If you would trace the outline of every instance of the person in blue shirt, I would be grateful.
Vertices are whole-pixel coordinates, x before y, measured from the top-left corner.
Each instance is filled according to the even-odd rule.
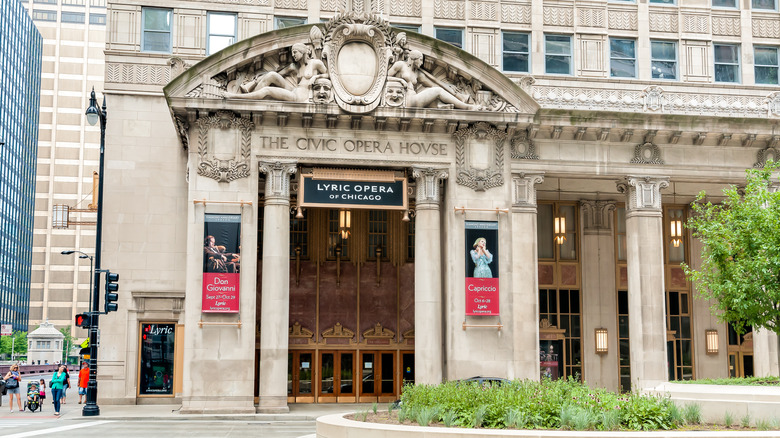
[[[59,413],[61,404],[60,401],[62,395],[63,387],[65,383],[67,378],[66,367],[64,364],[61,364],[57,372],[55,372],[51,380],[51,385],[50,385],[55,411],[56,416],[61,415]]]

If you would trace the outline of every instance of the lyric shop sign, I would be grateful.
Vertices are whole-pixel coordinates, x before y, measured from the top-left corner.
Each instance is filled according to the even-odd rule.
[[[240,252],[241,214],[205,214],[204,230],[202,312],[207,313],[239,313]]]
[[[311,175],[301,175],[302,183],[300,187],[302,201],[300,206],[334,206],[350,208],[376,208],[406,210],[407,206],[406,178],[395,178],[389,181],[356,180],[348,179],[318,179]]]
[[[465,221],[465,236],[466,240],[465,257],[466,267],[465,290],[466,305],[465,314],[471,316],[499,316],[499,270],[498,221]]]

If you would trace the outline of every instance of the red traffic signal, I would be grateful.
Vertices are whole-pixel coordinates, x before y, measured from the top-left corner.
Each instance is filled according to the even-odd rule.
[[[90,315],[86,314],[77,314],[75,317],[75,325],[78,327],[85,328],[89,328],[91,325],[91,320]]]

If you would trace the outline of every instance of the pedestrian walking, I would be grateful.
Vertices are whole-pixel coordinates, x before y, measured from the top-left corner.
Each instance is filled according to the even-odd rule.
[[[82,404],[82,397],[86,397],[89,378],[89,370],[87,362],[83,362],[81,369],[79,372],[78,383],[78,388],[79,400],[78,404]]]
[[[4,377],[7,392],[9,396],[10,413],[14,413],[13,404],[14,395],[16,395],[18,409],[21,413],[22,409],[20,394],[20,385],[21,379],[19,371],[19,365],[14,363]]]
[[[60,415],[61,400],[62,396],[63,386],[65,385],[67,378],[67,374],[66,367],[63,363],[59,367],[57,372],[55,372],[51,380],[50,385],[55,412],[56,417]]]
[[[65,367],[64,371],[66,376],[66,379],[63,386],[62,390],[61,399],[61,403],[64,404],[66,403],[66,397],[68,388],[72,387],[71,386],[70,378],[67,365],[63,364],[64,365],[60,365]]]
[[[39,393],[41,404],[41,411],[43,407],[45,399],[46,399],[46,384],[45,379],[40,379],[39,388]]]

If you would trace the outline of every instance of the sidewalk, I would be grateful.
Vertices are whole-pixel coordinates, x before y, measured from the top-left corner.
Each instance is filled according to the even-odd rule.
[[[373,404],[291,404],[289,414],[179,414],[180,405],[99,405],[101,415],[94,417],[86,417],[82,416],[83,405],[72,403],[78,401],[77,397],[71,401],[69,395],[69,402],[61,407],[61,418],[72,420],[110,420],[123,421],[198,420],[232,420],[282,422],[312,422],[323,415],[352,412],[371,409]],[[42,414],[53,415],[53,406],[49,402]],[[379,405],[379,410],[387,407]]]

